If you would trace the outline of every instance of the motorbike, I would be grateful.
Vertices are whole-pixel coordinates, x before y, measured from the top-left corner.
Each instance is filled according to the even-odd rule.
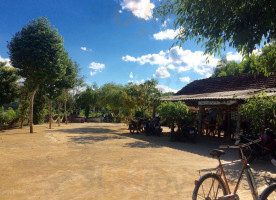
[[[139,119],[135,120],[137,121],[131,120],[129,124],[129,128],[128,128],[130,132],[130,133],[134,134],[136,130],[136,132],[137,134],[143,132],[143,120]]]
[[[192,142],[192,143],[196,143],[197,131],[197,130],[193,125],[192,123],[184,123],[178,128],[177,132],[172,133],[171,136],[171,141],[186,141],[188,140]]]
[[[190,124],[189,125],[185,125],[181,128],[183,133],[184,137],[191,141],[192,143],[196,143],[197,131],[195,127]]]
[[[161,128],[160,121],[155,119],[151,120],[147,120],[147,121],[144,126],[144,128],[146,135],[155,135],[160,137],[163,129]]]
[[[273,135],[273,133],[270,129],[266,129],[264,133],[260,136],[262,137],[256,136],[252,136],[244,135],[239,133],[234,136],[235,141],[235,145],[245,144],[257,139],[260,139],[260,142],[253,144],[249,146],[243,147],[243,152],[246,158],[248,163],[252,163],[254,160],[259,159],[271,160],[271,157],[275,159],[276,151],[276,144],[275,139]],[[239,156],[241,159],[241,154],[239,150]],[[266,138],[265,139],[266,136],[270,136]]]

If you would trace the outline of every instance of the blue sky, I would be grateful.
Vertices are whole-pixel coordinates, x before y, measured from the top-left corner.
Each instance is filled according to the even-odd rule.
[[[8,61],[9,59],[7,44],[15,33],[21,30],[28,22],[41,16],[46,16],[54,27],[58,29],[59,34],[64,38],[64,45],[70,56],[74,61],[78,62],[81,68],[81,74],[85,76],[85,81],[90,85],[95,82],[100,86],[106,83],[112,82],[124,85],[131,81],[138,84],[152,78],[157,79],[159,83],[158,88],[165,92],[179,90],[188,83],[194,80],[209,77],[220,58],[211,56],[207,65],[203,53],[204,49],[192,41],[186,42],[181,48],[177,47],[170,48],[174,41],[173,39],[178,30],[173,30],[172,19],[167,19],[164,24],[151,18],[154,7],[158,6],[158,0],[83,0],[79,1],[73,0],[12,0],[8,1],[4,0],[0,0],[0,61]],[[241,60],[241,56],[235,52],[235,50],[228,48],[224,54],[227,55],[228,60]]]

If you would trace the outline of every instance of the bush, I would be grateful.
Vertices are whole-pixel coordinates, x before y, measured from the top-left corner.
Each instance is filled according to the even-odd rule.
[[[4,107],[2,107],[4,106],[0,107],[0,126],[2,126],[6,124],[10,121],[16,117],[16,113],[10,106],[6,112],[4,111]]]
[[[179,101],[180,102],[163,102],[157,109],[157,111],[161,117],[167,121],[168,125],[171,129],[171,132],[175,132],[174,131],[175,124],[176,125],[180,126],[183,121],[189,119],[190,115],[190,113],[188,107],[183,103]]]
[[[259,134],[263,132],[265,128],[271,128],[275,130],[276,126],[275,128],[276,122],[275,124],[276,97],[274,96],[268,96],[264,93],[262,93],[262,94],[254,96],[246,100],[246,103],[241,106],[241,114],[250,121],[252,127],[254,132],[257,134]]]

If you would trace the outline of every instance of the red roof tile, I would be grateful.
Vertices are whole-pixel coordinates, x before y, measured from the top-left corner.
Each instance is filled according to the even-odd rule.
[[[256,89],[275,88],[276,86],[276,72],[275,74],[268,77],[265,77],[262,73],[258,75],[246,74],[242,74],[230,76],[203,79],[199,80],[196,80],[190,83],[177,92],[175,95],[187,95],[207,93],[221,92],[228,91],[245,90],[252,89]]]

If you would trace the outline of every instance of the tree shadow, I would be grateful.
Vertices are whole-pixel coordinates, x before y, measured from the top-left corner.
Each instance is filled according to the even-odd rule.
[[[195,154],[203,156],[210,157],[210,152],[214,149],[219,149],[219,145],[233,145],[235,141],[228,141],[224,139],[216,138],[201,137],[197,138],[197,142],[194,144],[188,141],[184,142],[173,142],[169,140],[169,134],[165,133],[161,137],[151,136],[147,136],[144,134],[139,134],[121,133],[117,135],[119,135],[127,137],[132,138],[139,141],[133,141],[135,142],[125,144],[124,147],[137,148],[157,148],[166,147]],[[256,160],[250,165],[257,177],[258,176],[266,171],[276,174],[276,167],[269,161]],[[238,155],[238,149],[222,149],[226,152],[221,158],[224,162],[228,162],[239,159]],[[241,170],[241,166],[233,165],[229,168],[232,170]],[[230,177],[235,177],[233,180],[237,179],[233,171],[232,175],[230,172]]]
[[[91,136],[69,136],[69,140],[70,142],[74,142],[80,144],[93,144],[93,143],[107,140],[122,139],[124,139],[124,137],[118,136],[95,136],[89,135]]]
[[[62,132],[72,134],[98,134],[100,133],[107,134],[119,132],[111,129],[105,128],[98,127],[100,128],[90,127],[85,127],[87,128],[83,128],[67,129],[59,129],[55,131],[60,132]]]
[[[137,141],[130,143],[126,143],[123,147],[138,148],[159,148],[162,147],[156,144],[150,143],[149,143],[142,141]]]

